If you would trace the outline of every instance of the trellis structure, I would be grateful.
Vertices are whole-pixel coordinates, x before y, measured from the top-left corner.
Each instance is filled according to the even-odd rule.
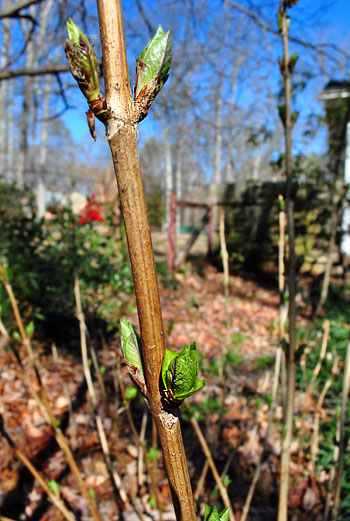
[[[209,255],[211,253],[213,244],[213,204],[209,204],[187,201],[177,200],[175,191],[171,189],[170,196],[169,221],[168,234],[168,240],[167,263],[169,268],[174,269],[180,266],[187,258],[192,247],[203,230],[207,227],[208,253]],[[186,245],[184,252],[177,257],[176,256],[176,217],[177,207],[186,207],[202,209],[206,210],[199,227],[194,230]]]

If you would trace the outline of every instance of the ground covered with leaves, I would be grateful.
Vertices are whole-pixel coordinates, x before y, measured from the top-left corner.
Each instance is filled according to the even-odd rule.
[[[206,460],[189,419],[194,416],[206,438],[223,482],[228,490],[236,521],[240,520],[247,493],[262,453],[267,431],[275,353],[278,345],[279,296],[275,289],[238,275],[230,277],[229,298],[224,297],[223,274],[205,263],[198,272],[188,266],[173,277],[165,272],[160,274],[162,310],[167,347],[180,350],[184,345],[195,341],[200,354],[201,374],[206,380],[205,389],[188,400],[191,408],[182,410],[183,435],[193,487],[202,519],[205,503],[222,508],[221,500],[210,470],[205,474]],[[71,323],[61,324],[57,342],[42,334],[34,334],[35,356],[42,381],[59,428],[68,442],[90,495],[96,502],[104,520],[175,520],[168,486],[151,421],[142,398],[134,394],[122,358],[118,333],[106,330],[100,323],[88,322],[90,347],[95,349],[99,363],[90,365],[97,401],[97,409],[91,406],[81,363],[78,321],[72,317]],[[33,391],[40,394],[40,388],[25,348],[17,341],[0,336],[0,405],[5,431],[19,451],[29,458],[54,493],[60,496],[75,518],[87,521],[93,518],[67,462],[66,457],[33,397]],[[311,440],[315,427],[316,398],[311,398],[307,413],[305,409],[305,389],[300,388],[296,405],[296,428],[299,433],[292,445],[291,484],[289,497],[290,519],[321,521],[326,499],[328,472],[316,472],[311,463]],[[54,521],[64,519],[20,460],[3,436],[0,443],[0,516],[27,521]],[[278,492],[282,409],[279,397],[261,471],[248,517],[250,521],[275,520]],[[116,298],[116,309],[124,309],[126,318],[137,328],[137,317],[133,296],[126,295],[122,306],[119,294]],[[113,484],[103,453],[96,420],[99,417],[108,441],[114,476]],[[323,407],[317,421],[326,421],[329,412]],[[306,319],[298,318],[299,326],[306,324]],[[321,343],[317,335],[314,343]],[[28,379],[33,387],[30,393]]]

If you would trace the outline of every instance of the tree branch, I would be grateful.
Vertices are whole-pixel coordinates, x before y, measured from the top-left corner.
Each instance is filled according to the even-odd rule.
[[[147,16],[144,10],[140,0],[136,0],[136,4],[140,15],[144,22],[146,26],[150,37],[154,36],[153,35],[156,31],[156,29],[150,21]]]
[[[338,63],[338,61],[336,57],[330,55],[328,51],[323,49],[326,48],[332,49],[343,56],[347,56],[346,52],[341,49],[337,46],[333,44],[329,43],[323,44],[311,44],[311,43],[289,35],[289,41],[293,42],[297,44],[329,58],[333,60]],[[268,32],[276,36],[280,35],[279,31],[273,28],[269,25],[263,22],[258,15],[249,9],[236,2],[232,0],[223,0],[224,4],[229,5],[235,9],[239,10],[246,15],[265,32]]]
[[[18,16],[20,11],[25,8],[28,7],[33,4],[39,3],[43,0],[18,0],[17,2],[6,7],[0,10],[0,19],[5,18],[12,17],[16,17]]]
[[[0,81],[5,80],[13,79],[14,78],[26,76],[30,76],[55,75],[59,73],[65,72],[69,72],[68,65],[63,64],[63,65],[50,65],[40,68],[28,68],[24,67],[13,70],[0,70]]]

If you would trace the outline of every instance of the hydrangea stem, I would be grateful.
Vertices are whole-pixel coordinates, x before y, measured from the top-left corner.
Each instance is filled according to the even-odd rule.
[[[164,411],[159,390],[159,382],[164,351],[163,327],[154,258],[145,199],[138,157],[138,130],[136,109],[131,94],[128,75],[122,14],[120,0],[97,0],[98,7],[105,77],[106,101],[109,111],[109,115],[105,123],[107,136],[111,150],[124,219],[133,274],[143,349],[149,408],[157,427],[177,518],[178,521],[196,521],[195,509],[181,433],[179,420],[177,416]]]

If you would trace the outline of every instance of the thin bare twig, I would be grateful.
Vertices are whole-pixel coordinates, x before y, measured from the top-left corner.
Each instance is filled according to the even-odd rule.
[[[350,341],[347,346],[344,374],[343,379],[342,400],[341,404],[340,423],[339,450],[337,473],[335,487],[334,503],[332,510],[331,519],[336,521],[340,500],[341,492],[342,476],[344,468],[345,444],[345,430],[346,416],[347,404],[350,388]]]
[[[75,516],[70,512],[69,512],[61,498],[57,495],[53,493],[45,481],[30,461],[21,450],[17,448],[15,444],[9,435],[5,430],[3,426],[3,422],[0,416],[0,431],[2,435],[7,441],[14,452],[16,456],[24,465],[38,482],[51,501],[62,514],[67,521],[76,521]],[[0,517],[0,521],[2,519],[6,520],[7,518]]]
[[[89,493],[68,443],[57,423],[56,419],[49,402],[47,394],[43,385],[33,351],[30,339],[27,334],[23,323],[14,293],[10,284],[6,277],[5,270],[0,263],[0,276],[10,300],[23,345],[26,349],[33,369],[39,385],[39,395],[34,388],[34,386],[25,370],[23,370],[23,375],[26,383],[31,393],[46,421],[53,430],[57,443],[65,455],[69,466],[78,483],[78,486],[88,505],[94,521],[103,521],[103,519],[98,511],[95,500]],[[18,362],[21,364],[19,357]]]
[[[97,408],[97,400],[95,391],[88,362],[86,334],[87,330],[81,303],[79,279],[75,275],[74,286],[74,290],[77,314],[80,330],[80,337],[83,368],[85,378],[92,407],[93,414],[97,429],[104,457],[109,474],[113,484],[120,497],[127,508],[130,506],[128,498],[120,477],[115,468],[113,467],[110,455],[107,438],[103,427],[103,423]]]
[[[201,430],[197,420],[190,413],[188,404],[185,403],[185,407],[186,407],[190,415],[190,421],[207,460],[211,470],[217,486],[225,507],[229,507],[229,517],[230,521],[235,521],[235,517],[226,487],[223,484],[215,464],[210,450]]]

